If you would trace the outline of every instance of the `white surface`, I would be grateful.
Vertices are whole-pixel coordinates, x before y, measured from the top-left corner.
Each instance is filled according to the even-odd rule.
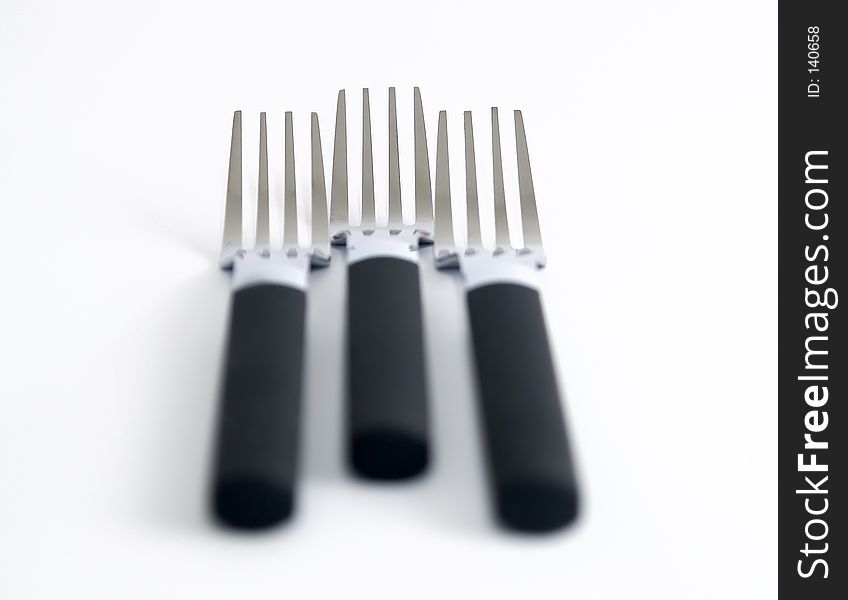
[[[4,1],[0,7],[0,231],[6,256],[0,317],[0,598],[115,598],[773,598],[776,594],[776,4],[771,2],[446,2],[140,3]],[[303,482],[297,519],[289,527],[258,538],[227,535],[210,526],[204,511],[204,489],[229,292],[227,276],[216,268],[232,109],[245,110],[245,144],[256,134],[249,116],[268,109],[270,131],[281,131],[282,110],[320,111],[328,164],[336,89],[372,86],[376,145],[386,85],[408,94],[413,84],[422,86],[431,146],[437,110],[497,105],[524,109],[548,261],[543,283],[549,323],[585,489],[583,521],[568,533],[542,539],[509,536],[493,527],[486,503],[470,381],[467,330],[458,281],[423,268],[434,418],[435,464],[428,478],[409,486],[363,486],[346,475],[341,457],[342,264],[315,273],[309,309]],[[245,148],[245,187],[253,192],[255,149]],[[272,174],[272,191],[279,199],[283,181]],[[359,120],[352,103],[348,122],[355,133]],[[282,161],[279,139],[270,159]]]

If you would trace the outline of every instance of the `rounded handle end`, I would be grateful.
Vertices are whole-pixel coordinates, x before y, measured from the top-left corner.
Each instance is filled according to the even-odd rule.
[[[360,432],[352,436],[350,449],[351,465],[355,472],[364,478],[380,480],[399,480],[413,478],[425,471],[429,462],[428,447],[425,437],[404,434],[397,431],[371,431],[369,432]]]
[[[574,522],[579,512],[579,501],[576,489],[542,482],[527,481],[499,485],[495,493],[498,515],[503,525],[517,531],[540,533],[558,530]]]
[[[286,520],[292,513],[294,504],[292,491],[283,489],[259,480],[242,480],[227,482],[219,482],[214,492],[214,514],[223,525],[242,530],[262,530],[276,525]]]

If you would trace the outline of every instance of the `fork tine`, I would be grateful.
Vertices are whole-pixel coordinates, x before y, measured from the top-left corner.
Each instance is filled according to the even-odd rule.
[[[414,147],[415,169],[415,188],[416,224],[430,223],[433,221],[433,205],[428,151],[426,135],[426,129],[420,89],[415,86],[414,91]]]
[[[230,249],[238,248],[242,243],[242,111],[235,111],[233,116],[229,165],[225,210],[224,228],[222,244],[222,251],[225,252]]]
[[[388,217],[390,227],[402,227],[403,223],[400,176],[398,131],[396,97],[396,91],[394,87],[389,87],[389,94],[389,177],[389,212]]]
[[[323,253],[325,257],[329,257],[329,249],[327,203],[322,148],[318,115],[314,111],[311,115],[312,184],[311,223],[312,227],[311,236],[311,247]]]
[[[260,133],[259,166],[258,197],[255,246],[260,250],[266,250],[270,248],[270,219],[269,196],[268,169],[266,112],[260,112]]]
[[[439,114],[437,136],[436,177],[435,206],[436,221],[435,226],[435,240],[436,250],[439,255],[450,252],[454,249],[454,243],[451,198],[447,125],[446,112],[442,110]]]
[[[542,241],[529,156],[523,117],[520,110],[515,110],[514,113],[519,189],[524,247],[531,249],[541,251],[542,247]]]
[[[482,241],[478,203],[478,196],[473,128],[472,115],[471,111],[464,111],[465,152],[465,167],[466,189],[468,246],[470,250],[479,249],[482,245]]]
[[[298,237],[296,191],[295,164],[292,116],[292,112],[285,112],[285,161],[284,174],[285,178],[284,191],[284,231],[283,240],[284,248],[298,248]]]
[[[363,88],[362,144],[362,226],[373,229],[376,224],[376,215],[374,191],[373,155],[372,146],[369,89]]]
[[[337,102],[333,156],[331,194],[331,211],[330,218],[333,223],[347,225],[349,220],[348,211],[348,175],[347,152],[346,105],[345,90],[339,90]]]
[[[500,136],[498,111],[497,107],[491,107],[492,136],[493,176],[496,247],[501,248],[510,248],[510,242],[506,206],[502,156]]]
[[[498,113],[497,107],[492,107],[491,111],[492,129],[493,180],[494,187],[495,221],[496,247],[505,249],[510,247],[510,241],[506,208],[503,168],[500,137]]]

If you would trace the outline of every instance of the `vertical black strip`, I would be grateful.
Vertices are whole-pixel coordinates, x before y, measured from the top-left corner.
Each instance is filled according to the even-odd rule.
[[[779,502],[779,586],[781,598],[845,598],[848,560],[845,531],[846,497],[845,449],[848,439],[845,404],[848,391],[845,348],[848,335],[839,294],[848,292],[844,284],[848,262],[845,257],[846,215],[848,164],[846,145],[848,101],[846,94],[848,23],[840,17],[843,3],[794,0],[779,4]]]
[[[382,256],[356,262],[349,267],[348,290],[348,370],[349,392],[348,417],[350,463],[357,474],[370,479],[387,480],[407,479],[419,475],[426,469],[429,459],[429,425],[422,314],[418,263],[401,258]]]
[[[306,297],[305,291],[281,285],[263,284],[246,287],[235,292],[233,296],[223,391],[221,400],[212,501],[215,514],[223,524],[240,529],[262,529],[270,527],[288,518],[293,510],[296,500]]]

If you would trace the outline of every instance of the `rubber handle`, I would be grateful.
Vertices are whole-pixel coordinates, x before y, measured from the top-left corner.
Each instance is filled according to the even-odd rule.
[[[306,297],[304,290],[278,285],[256,285],[236,291],[233,296],[222,400],[220,411],[213,489],[214,513],[224,524],[241,529],[260,529],[272,526],[286,519],[293,511],[296,484]]]
[[[426,469],[429,455],[427,389],[418,264],[401,258],[377,257],[358,261],[349,267],[348,296],[348,427],[349,460],[354,471],[365,478],[387,480],[405,479],[416,476]]]
[[[504,525],[514,530],[541,532],[555,530],[574,520],[578,511],[578,489],[539,293],[534,289],[519,284],[501,283],[475,288],[467,293],[467,298],[479,386],[484,440],[488,458],[490,481],[497,514]]]

